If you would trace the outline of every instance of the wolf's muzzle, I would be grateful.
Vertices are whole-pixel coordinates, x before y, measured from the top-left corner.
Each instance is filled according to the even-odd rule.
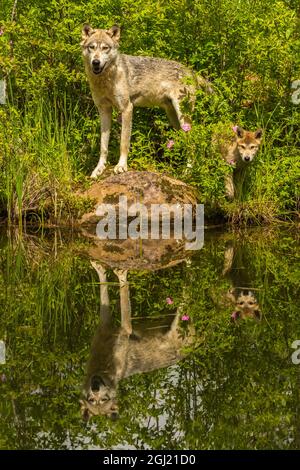
[[[105,385],[101,377],[97,375],[96,375],[92,377],[91,382],[91,388],[92,392],[98,392],[100,390],[101,386]]]
[[[100,74],[102,71],[104,67],[103,65],[101,68],[101,64],[99,60],[98,59],[94,59],[92,62],[92,67],[93,73],[98,74]]]

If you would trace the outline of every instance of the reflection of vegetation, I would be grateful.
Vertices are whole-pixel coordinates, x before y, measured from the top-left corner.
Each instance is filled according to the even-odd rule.
[[[190,305],[188,313],[193,317],[199,335],[204,337],[202,344],[183,362],[168,369],[132,377],[122,382],[119,392],[120,420],[115,423],[102,418],[93,420],[85,427],[80,418],[78,400],[91,338],[98,321],[99,303],[98,280],[87,258],[78,254],[84,243],[82,239],[53,235],[13,241],[0,238],[0,338],[6,337],[7,351],[7,366],[1,366],[2,381],[0,385],[2,398],[0,408],[1,419],[0,444],[1,448],[53,448],[97,446],[108,449],[121,444],[144,448],[300,448],[299,370],[291,361],[291,342],[300,338],[299,313],[299,240],[291,233],[281,231],[280,240],[276,233],[255,230],[245,233],[207,234],[204,248],[193,257],[191,265],[183,263],[159,272],[131,272],[130,276],[133,317],[161,316],[180,303],[183,285],[189,290]],[[228,288],[230,282],[222,277],[224,251],[229,241],[243,252],[243,263],[254,287],[258,289],[264,319],[258,324],[250,321],[232,324],[229,309],[215,302],[215,295],[221,296]],[[115,319],[119,321],[116,311],[118,290],[112,282],[109,288]],[[165,299],[170,296],[174,299],[174,306],[166,306]]]

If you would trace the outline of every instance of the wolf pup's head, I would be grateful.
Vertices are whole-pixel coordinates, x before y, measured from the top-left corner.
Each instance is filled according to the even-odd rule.
[[[109,30],[95,29],[88,25],[85,25],[82,31],[82,40],[81,45],[84,58],[89,67],[91,72],[96,75],[99,75],[109,68],[110,65],[115,62],[118,52],[118,48],[120,36],[120,28],[116,25],[111,27]]]
[[[250,291],[243,291],[236,296],[235,305],[235,310],[231,316],[232,320],[235,321],[239,319],[243,319],[250,318],[260,321],[262,316],[261,314],[260,307],[254,294]]]
[[[243,162],[248,163],[252,161],[257,153],[262,140],[263,130],[259,129],[254,132],[246,131],[240,127],[237,127],[236,132],[236,141],[239,154]]]
[[[91,377],[88,381],[83,392],[84,396],[82,400],[80,400],[81,410],[81,414],[84,420],[88,421],[91,416],[103,415],[109,417],[114,420],[118,418],[118,408],[116,396],[116,387],[108,382],[106,379],[97,374]]]

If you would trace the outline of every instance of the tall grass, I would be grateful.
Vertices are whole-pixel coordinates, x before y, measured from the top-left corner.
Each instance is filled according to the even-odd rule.
[[[10,223],[17,221],[22,224],[22,219],[28,217],[32,214],[40,214],[42,218],[51,216],[54,221],[60,222],[63,216],[70,215],[76,206],[72,201],[74,188],[83,177],[82,160],[83,149],[77,145],[81,126],[80,117],[78,120],[78,106],[68,103],[65,95],[63,99],[54,96],[53,101],[42,96],[38,103],[28,104],[21,112],[10,101],[3,112],[0,127],[0,135],[4,144],[2,158],[2,168],[3,172],[0,187],[2,203],[2,209],[6,208],[8,219]]]

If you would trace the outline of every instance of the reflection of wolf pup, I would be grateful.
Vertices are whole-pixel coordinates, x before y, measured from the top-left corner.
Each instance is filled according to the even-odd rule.
[[[139,335],[132,332],[131,313],[129,293],[129,286],[127,280],[127,271],[119,270],[114,271],[118,277],[120,285],[121,324],[119,328],[113,326],[109,305],[108,289],[105,270],[98,262],[91,262],[99,275],[101,304],[100,313],[101,322],[97,330],[92,343],[90,356],[87,366],[87,371],[83,391],[83,398],[80,402],[82,417],[87,420],[93,415],[105,415],[116,419],[118,415],[117,390],[119,381],[134,374],[141,373],[169,366],[183,358],[182,348],[193,342],[193,327],[189,325],[184,335],[180,333],[179,320],[181,315],[179,308],[169,330],[160,333],[158,329],[142,331]]]
[[[239,319],[243,319],[250,318],[257,320],[261,320],[261,313],[259,305],[255,296],[252,291],[246,290],[230,289],[227,295],[227,299],[231,301],[235,305],[235,309],[231,316],[232,320],[235,321]]]
[[[235,256],[235,251],[233,246],[228,246],[225,252],[224,259],[223,275],[229,277],[233,287],[225,294],[226,303],[228,302],[234,306],[234,310],[231,315],[232,320],[235,321],[242,319],[251,318],[257,320],[261,320],[262,316],[260,307],[256,298],[252,290],[242,287],[238,287],[238,284],[248,284],[247,279],[245,279],[245,272],[241,273],[239,269],[233,269],[234,258]]]
[[[119,161],[115,169],[116,173],[127,171],[127,156],[129,151],[132,122],[133,106],[149,107],[158,106],[165,110],[172,125],[177,128],[189,123],[189,118],[183,114],[180,106],[184,98],[187,98],[187,105],[192,109],[195,98],[195,87],[190,83],[193,79],[193,73],[177,62],[149,57],[138,57],[120,54],[118,50],[120,35],[120,27],[114,26],[108,30],[94,29],[87,25],[83,28],[81,43],[86,71],[94,101],[99,111],[101,119],[101,144],[100,159],[91,176],[95,178],[104,171],[108,153],[108,146],[111,127],[112,108],[117,108],[122,116],[122,123],[120,157]],[[208,83],[203,78],[197,78],[197,84],[204,87],[210,92],[212,91]]]
[[[257,153],[261,143],[263,133],[263,129],[259,129],[254,132],[247,131],[237,126],[235,130],[236,134],[235,137],[227,140],[224,136],[215,134],[213,137],[213,143],[221,154],[223,159],[229,164],[235,167],[234,174],[226,175],[225,185],[227,197],[231,199],[234,198],[235,191],[234,180],[238,175],[239,171],[252,161]]]

